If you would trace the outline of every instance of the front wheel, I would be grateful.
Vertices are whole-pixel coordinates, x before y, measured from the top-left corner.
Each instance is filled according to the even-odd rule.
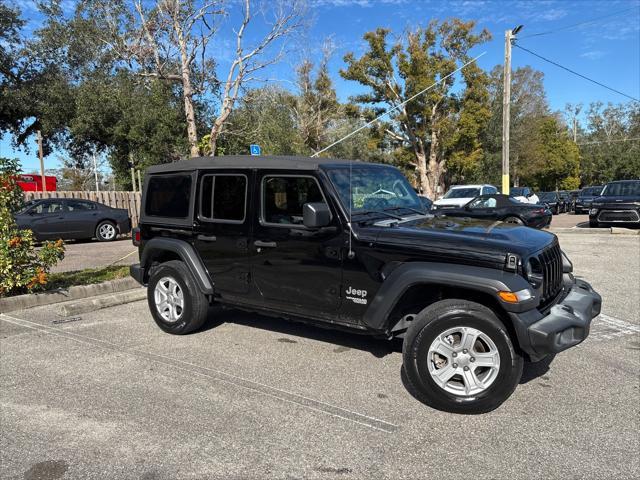
[[[477,414],[491,411],[498,407],[513,393],[521,378],[523,367],[523,357],[516,352],[505,327],[492,310],[478,303],[461,300],[443,300],[427,307],[419,313],[408,328],[403,347],[403,367],[408,381],[418,399],[431,407],[448,412],[466,414]]]

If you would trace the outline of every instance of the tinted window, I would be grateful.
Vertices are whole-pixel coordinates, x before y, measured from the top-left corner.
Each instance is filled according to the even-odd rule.
[[[480,188],[453,188],[446,193],[443,198],[473,198],[480,195]]]
[[[472,201],[468,206],[473,209],[494,208],[496,207],[497,203],[496,199],[493,197],[481,197]]]
[[[245,176],[241,175],[206,175],[202,181],[201,206],[200,215],[205,218],[216,220],[243,221],[245,217],[246,194],[247,180]]]
[[[640,180],[639,182],[635,182],[613,183],[606,185],[604,190],[602,193],[603,196],[640,196]]]
[[[74,200],[67,200],[67,208],[71,211],[81,211],[94,210],[97,208],[96,204],[89,202]]]
[[[147,189],[145,211],[147,215],[153,216],[177,218],[186,218],[189,214],[189,205],[191,186],[191,175],[171,175],[169,176],[153,176],[149,181]]]
[[[321,202],[325,202],[317,182],[314,178],[306,177],[268,177],[263,180],[262,200],[264,221],[268,223],[303,225],[303,205],[306,203]]]
[[[49,202],[43,202],[34,207],[32,211],[38,214],[62,213],[64,209],[62,202],[58,201],[51,201]]]

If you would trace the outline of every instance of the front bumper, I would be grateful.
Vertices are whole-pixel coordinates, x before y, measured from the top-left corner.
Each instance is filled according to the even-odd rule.
[[[517,334],[521,349],[529,356],[532,361],[538,361],[549,355],[556,354],[580,343],[588,337],[591,321],[600,313],[602,302],[601,296],[585,281],[574,279],[568,273],[565,277],[565,288],[570,288],[569,293],[559,302],[551,307],[548,312],[543,313],[535,309],[521,313],[510,313]]]

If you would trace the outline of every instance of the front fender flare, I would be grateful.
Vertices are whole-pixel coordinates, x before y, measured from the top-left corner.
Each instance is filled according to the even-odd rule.
[[[194,277],[201,291],[206,295],[212,295],[214,291],[214,285],[202,261],[192,245],[183,240],[170,238],[155,237],[147,242],[144,247],[141,257],[141,265],[147,272],[151,265],[156,254],[167,251],[175,253],[183,261]]]
[[[387,326],[388,318],[402,296],[412,286],[422,284],[468,289],[491,295],[508,311],[522,311],[535,307],[538,301],[535,296],[530,300],[517,304],[508,304],[499,299],[496,292],[503,291],[510,291],[514,292],[526,289],[531,289],[531,285],[522,277],[516,274],[497,269],[453,264],[421,262],[410,262],[395,268],[385,280],[368,307],[362,320],[367,327],[374,330],[383,331]]]

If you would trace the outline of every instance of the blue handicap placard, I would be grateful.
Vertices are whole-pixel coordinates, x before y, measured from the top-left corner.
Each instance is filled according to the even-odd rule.
[[[255,144],[251,144],[250,147],[250,152],[252,156],[260,156],[261,154],[261,148],[260,146]]]

